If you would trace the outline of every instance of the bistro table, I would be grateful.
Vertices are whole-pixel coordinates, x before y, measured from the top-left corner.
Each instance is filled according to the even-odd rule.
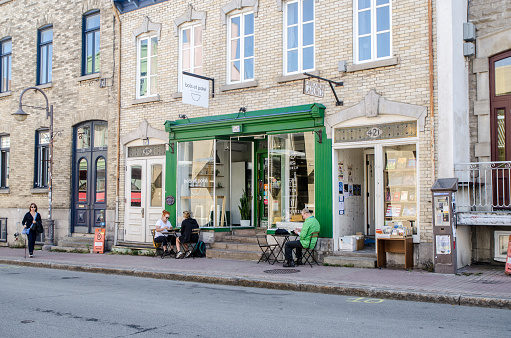
[[[272,236],[277,244],[278,249],[276,253],[275,254],[275,261],[277,262],[281,262],[285,261],[284,250],[286,242],[290,240],[290,236],[295,238],[300,236],[295,234],[289,233],[291,234],[272,234]],[[282,260],[278,260],[280,255],[282,255]],[[281,239],[281,241],[278,240]]]

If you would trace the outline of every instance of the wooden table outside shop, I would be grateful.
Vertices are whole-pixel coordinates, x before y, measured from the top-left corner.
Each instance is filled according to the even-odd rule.
[[[377,267],[387,266],[386,254],[387,252],[396,253],[405,253],[405,269],[413,267],[413,237],[406,237],[404,238],[377,238]]]

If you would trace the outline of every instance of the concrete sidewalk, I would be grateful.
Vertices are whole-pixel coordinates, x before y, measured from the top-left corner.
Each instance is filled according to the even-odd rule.
[[[34,258],[24,258],[24,249],[0,247],[0,264],[20,265],[37,267],[144,277],[230,285],[357,296],[369,298],[406,300],[511,309],[511,276],[505,275],[503,267],[475,266],[462,268],[457,275],[437,274],[421,270],[385,269],[373,269],[321,266],[300,266],[296,268],[282,268],[282,264],[257,263],[253,261],[243,261],[201,258],[177,260],[173,258],[167,258],[110,254],[85,254],[58,252],[34,251]]]

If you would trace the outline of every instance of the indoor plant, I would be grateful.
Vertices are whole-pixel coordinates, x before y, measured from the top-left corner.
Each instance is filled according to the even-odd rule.
[[[240,225],[243,226],[250,226],[251,210],[251,199],[252,197],[248,195],[244,189],[243,188],[243,193],[241,198],[240,199],[240,205],[238,206],[240,213],[241,218]]]

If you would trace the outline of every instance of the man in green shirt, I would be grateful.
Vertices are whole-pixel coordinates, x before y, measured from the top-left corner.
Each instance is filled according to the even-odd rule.
[[[299,233],[300,237],[300,240],[286,242],[285,247],[285,257],[286,261],[282,267],[294,267],[297,265],[301,265],[302,249],[306,249],[310,247],[308,246],[314,247],[318,238],[313,238],[311,243],[311,236],[313,232],[320,231],[320,225],[316,218],[312,216],[312,212],[308,208],[304,208],[301,213],[302,217],[305,221],[301,229],[295,229],[295,232]],[[293,248],[296,248],[296,265],[293,260],[292,255]]]

